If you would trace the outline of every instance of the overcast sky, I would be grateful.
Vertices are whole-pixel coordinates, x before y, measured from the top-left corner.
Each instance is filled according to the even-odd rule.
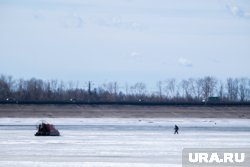
[[[34,0],[0,0],[0,73],[13,76],[17,78],[29,78],[33,77],[45,79],[73,80],[82,82],[90,80],[97,82],[115,81],[128,82],[143,81],[147,83],[154,82],[168,78],[175,78],[180,79],[190,77],[200,77],[211,75],[218,78],[250,76],[250,0],[244,0]]]

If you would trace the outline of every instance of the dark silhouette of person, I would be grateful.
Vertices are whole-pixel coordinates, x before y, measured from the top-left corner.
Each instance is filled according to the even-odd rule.
[[[179,127],[176,125],[175,124],[174,130],[175,130],[174,134],[179,134],[178,131],[179,131]]]
[[[49,133],[49,128],[48,130],[47,124],[43,123],[40,125],[39,124],[39,129],[40,133],[45,134]]]

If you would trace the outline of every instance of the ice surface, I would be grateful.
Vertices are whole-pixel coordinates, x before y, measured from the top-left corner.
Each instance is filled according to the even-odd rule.
[[[168,166],[173,167],[181,167],[181,154],[183,148],[250,148],[250,120],[244,119],[132,119],[100,118],[96,119],[52,118],[43,118],[48,121],[55,124],[63,136],[57,137],[38,137],[34,136],[35,130],[35,124],[41,119],[33,118],[0,118],[0,166],[3,167],[59,167],[64,167],[68,166],[73,167],[164,167]],[[175,123],[180,126],[180,135],[173,135],[173,127]]]
[[[250,120],[248,119],[229,119],[207,118],[201,118],[203,119],[195,118],[140,118],[88,118],[0,118],[0,125],[34,125],[40,120],[45,120],[48,122],[52,122],[56,125],[131,125],[129,124],[136,125],[166,125],[173,126],[174,123],[179,124],[183,126],[197,126],[201,127],[206,126],[222,126],[227,127],[231,125],[234,127],[241,126],[250,127]]]

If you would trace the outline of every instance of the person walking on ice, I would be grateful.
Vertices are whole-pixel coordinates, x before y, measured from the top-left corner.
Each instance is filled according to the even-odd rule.
[[[175,130],[174,134],[179,134],[178,131],[179,131],[179,127],[176,125],[175,124],[174,130]]]

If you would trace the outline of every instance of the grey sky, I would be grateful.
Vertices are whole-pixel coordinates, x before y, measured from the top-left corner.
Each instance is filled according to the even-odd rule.
[[[96,82],[116,81],[125,82],[143,81],[148,83],[171,78],[202,77],[206,75],[211,75],[219,78],[250,76],[250,0],[244,0],[115,0],[9,0],[0,0],[0,73],[12,75],[16,78],[22,77],[26,78],[35,77],[45,79],[53,79],[83,81],[92,80]]]

